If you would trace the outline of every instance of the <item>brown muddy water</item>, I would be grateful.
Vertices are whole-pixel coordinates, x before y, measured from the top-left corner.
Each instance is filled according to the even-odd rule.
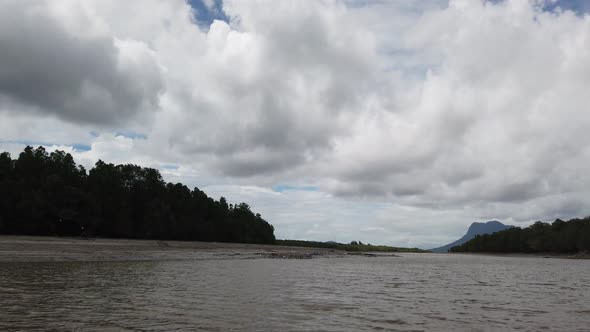
[[[232,331],[355,331],[368,330],[409,331],[449,331],[525,330],[590,331],[590,260],[578,260],[458,255],[403,254],[403,257],[329,257],[306,260],[262,259],[215,259],[101,262],[42,262],[38,263],[0,262],[0,330],[160,331],[187,330]]]

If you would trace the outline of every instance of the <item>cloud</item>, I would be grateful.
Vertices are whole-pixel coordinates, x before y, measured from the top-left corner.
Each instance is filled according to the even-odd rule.
[[[185,1],[18,1],[3,0],[0,4],[0,142],[12,146],[28,141],[46,142],[56,146],[89,145],[89,151],[75,151],[76,157],[89,164],[99,158],[115,162],[134,162],[161,168],[168,179],[205,187],[213,192],[241,197],[276,225],[280,236],[295,238],[353,240],[427,246],[453,241],[471,221],[495,219],[522,225],[536,219],[565,218],[587,214],[589,178],[584,166],[590,162],[588,139],[590,90],[590,17],[579,11],[559,11],[545,2],[521,0],[499,1],[249,1],[199,2],[201,12],[210,3],[220,12],[203,18]],[[277,192],[270,189],[285,183],[294,188],[315,188]],[[559,1],[561,7],[576,8],[574,3]]]
[[[153,130],[154,137],[167,140],[169,147],[178,153],[206,162],[210,168],[231,176],[243,177],[288,172],[330,151],[334,137],[347,134],[348,120],[357,110],[357,104],[369,87],[368,82],[376,69],[373,65],[374,44],[370,34],[362,29],[345,27],[352,19],[344,6],[334,2],[278,2],[270,6],[264,2],[243,3],[227,1],[223,7],[231,22],[214,21],[206,32],[192,30],[193,39],[182,38],[168,49],[199,49],[179,67],[167,64],[177,61],[177,53],[171,54],[174,58],[160,57],[170,76],[183,78],[170,83],[165,102],[167,111],[161,113]]]
[[[143,110],[152,110],[157,108],[159,94],[163,88],[159,68],[150,49],[143,42],[117,39],[104,30],[93,16],[80,2],[15,1],[3,0],[0,15],[0,101],[5,109],[36,112],[54,115],[68,121],[84,123],[111,124],[126,120]]]
[[[526,1],[511,1],[494,4],[455,0],[447,8],[430,12],[423,16],[405,37],[407,48],[438,55],[439,64],[431,69],[423,80],[405,87],[398,83],[393,86],[411,96],[413,100],[401,100],[390,107],[386,104],[373,112],[361,113],[356,122],[354,134],[336,142],[333,156],[326,161],[325,177],[333,177],[326,186],[343,194],[390,195],[395,201],[456,206],[478,202],[523,202],[572,188],[586,176],[572,169],[565,171],[563,167],[573,161],[583,164],[589,149],[580,144],[590,123],[590,118],[584,110],[588,102],[587,73],[590,68],[587,61],[582,60],[589,51],[587,37],[590,33],[588,20],[567,12],[560,14],[543,12]]]

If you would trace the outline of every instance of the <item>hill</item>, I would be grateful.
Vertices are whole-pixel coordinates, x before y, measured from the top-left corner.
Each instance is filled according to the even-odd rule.
[[[490,234],[510,228],[514,227],[509,225],[504,225],[503,223],[494,220],[483,223],[475,222],[470,225],[466,234],[458,240],[446,245],[436,248],[430,250],[430,251],[440,253],[444,253],[448,252],[453,247],[461,245],[476,237],[477,235]]]
[[[557,219],[551,224],[538,221],[526,228],[515,227],[491,234],[480,235],[461,245],[452,248],[451,252],[490,252],[513,253],[584,253],[590,251],[590,216],[582,219],[572,219],[568,221]]]

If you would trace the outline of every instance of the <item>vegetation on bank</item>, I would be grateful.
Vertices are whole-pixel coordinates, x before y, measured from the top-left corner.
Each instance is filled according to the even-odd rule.
[[[572,219],[568,221],[557,219],[551,224],[538,221],[526,228],[513,227],[496,233],[476,236],[475,238],[459,246],[454,247],[449,250],[452,252],[490,252],[513,253],[569,253],[586,252],[590,251],[590,216],[582,219]]]
[[[42,147],[26,147],[15,161],[5,152],[0,154],[0,234],[60,236],[92,236],[118,238],[212,241],[247,243],[275,243],[274,228],[258,214],[253,212],[246,203],[228,204],[225,198],[214,200],[197,188],[191,190],[183,184],[165,183],[158,170],[130,164],[118,165],[98,161],[90,171],[75,163],[71,155],[62,151],[48,152]]]
[[[278,245],[302,247],[324,248],[342,250],[352,252],[427,252],[417,248],[409,248],[395,247],[380,245],[363,244],[362,242],[353,241],[348,244],[333,242],[318,242],[314,241],[292,240],[277,240],[274,242]]]

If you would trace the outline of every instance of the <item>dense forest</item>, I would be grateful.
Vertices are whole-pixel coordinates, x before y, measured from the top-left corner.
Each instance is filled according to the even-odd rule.
[[[364,244],[360,241],[353,241],[349,244],[333,242],[320,242],[314,241],[292,240],[276,240],[276,245],[303,247],[322,248],[342,250],[354,252],[425,252],[427,251],[416,248],[408,248],[379,245]]]
[[[462,245],[451,248],[451,252],[504,252],[535,253],[539,252],[554,253],[572,253],[590,251],[590,216],[582,219],[572,219],[568,221],[557,219],[551,224],[538,221],[526,228],[515,227],[492,234],[480,235]]]
[[[274,228],[259,215],[254,213],[246,203],[231,205],[222,197],[216,201],[197,188],[191,190],[183,184],[165,183],[158,170],[130,164],[116,165],[99,161],[88,173],[84,167],[77,165],[71,155],[62,151],[47,152],[43,147],[26,147],[15,161],[5,152],[0,154],[0,234],[102,237],[208,241],[252,243],[275,243]]]

